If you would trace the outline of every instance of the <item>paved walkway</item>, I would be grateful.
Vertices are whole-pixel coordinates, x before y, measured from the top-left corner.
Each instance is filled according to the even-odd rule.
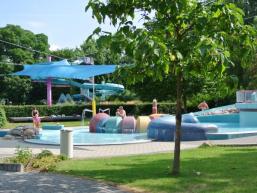
[[[64,193],[68,192],[79,193],[83,192],[86,193],[92,192],[101,193],[125,193],[126,191],[121,190],[117,187],[91,180],[69,176],[45,173],[11,173],[0,171],[0,193],[32,193],[36,192],[41,193],[48,193],[55,192]],[[120,156],[142,154],[149,154],[161,152],[172,152],[174,148],[174,142],[150,142],[139,144],[115,145],[95,146],[80,146],[74,147],[74,158],[90,158],[103,157]],[[47,148],[55,154],[59,154],[59,146],[39,145],[26,143],[21,140],[6,140],[0,138],[0,158],[14,155],[17,146],[30,148],[34,153],[38,153]],[[253,136],[251,137],[239,138],[227,140],[212,140],[211,143],[221,145],[257,145],[257,136]],[[207,141],[196,141],[194,142],[181,142],[181,149],[195,148]]]
[[[55,174],[47,173],[12,173],[4,172],[0,171],[0,193],[125,193],[129,191],[123,191],[116,187],[102,183],[91,180],[69,176]]]
[[[151,154],[161,152],[173,152],[174,148],[174,142],[150,142],[146,143],[135,144],[115,145],[91,146],[74,146],[74,158],[82,159],[83,158],[111,157],[116,156],[134,155],[143,154]],[[26,143],[21,140],[8,140],[0,138],[0,158],[2,157],[11,156],[15,154],[15,150],[18,146],[24,148],[26,147],[32,149],[32,153],[38,153],[45,149],[51,150],[54,154],[59,154],[60,150],[60,146],[46,145],[42,145]],[[257,136],[252,136],[250,137],[238,138],[227,140],[212,140],[208,142],[219,145],[257,145]],[[188,142],[181,142],[181,149],[188,149],[195,148],[202,144],[202,143],[207,141],[192,141]]]
[[[235,139],[223,140],[210,140],[211,143],[219,145],[240,145],[238,146],[250,145],[257,146],[257,136],[250,136],[250,137],[234,138]]]
[[[149,142],[147,143],[134,144],[116,145],[90,146],[74,146],[74,158],[91,158],[104,157],[123,156],[128,155],[149,154],[161,152],[172,152],[174,148],[174,142]],[[26,143],[21,140],[6,140],[0,138],[0,158],[2,157],[11,156],[15,154],[15,150],[18,146],[23,148],[27,147],[31,149],[33,153],[38,153],[45,149],[51,150],[54,154],[59,154],[60,150],[60,146],[46,145],[42,145]],[[186,149],[195,148],[199,146],[199,145],[203,143],[201,140],[197,142],[182,142],[181,149]]]

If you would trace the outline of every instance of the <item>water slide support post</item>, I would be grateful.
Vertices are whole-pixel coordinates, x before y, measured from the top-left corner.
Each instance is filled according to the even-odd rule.
[[[52,80],[49,76],[47,79],[47,103],[48,107],[51,107],[52,105]],[[51,56],[48,56],[47,58],[48,62],[51,62]]]

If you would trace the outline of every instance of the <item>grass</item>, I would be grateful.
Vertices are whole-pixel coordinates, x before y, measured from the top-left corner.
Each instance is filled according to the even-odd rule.
[[[234,192],[257,192],[257,186],[255,185],[257,180],[257,147],[210,147],[206,148],[201,148],[190,150],[182,151],[181,156],[181,174],[175,178],[170,174],[173,154],[162,154],[148,155],[100,159],[80,160],[69,160],[59,163],[55,171],[58,172],[78,176],[85,176],[99,180],[110,181],[122,185],[155,193],[168,192],[199,192],[203,193],[210,192]]]
[[[63,122],[43,122],[42,121],[41,126],[43,125],[52,124],[57,124],[57,123],[61,125],[63,125],[67,127],[77,126],[81,126],[81,121],[67,121]],[[14,128],[18,126],[27,125],[33,125],[33,123],[31,122],[14,123],[12,123],[8,122],[4,127],[5,129],[9,129]],[[89,124],[89,120],[85,120],[85,125],[88,125]]]

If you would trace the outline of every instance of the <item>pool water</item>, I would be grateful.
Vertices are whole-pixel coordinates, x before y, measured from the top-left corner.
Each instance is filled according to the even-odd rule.
[[[256,136],[257,134],[257,127],[241,127],[239,122],[234,123],[236,122],[208,122],[209,125],[210,123],[218,126],[218,132],[214,133],[207,133],[206,135],[208,140],[223,140],[236,138],[252,136]]]
[[[207,138],[212,140],[223,139],[228,139],[241,137],[252,136],[257,135],[257,127],[251,126],[246,127],[246,126],[241,127],[240,124],[240,120],[239,113],[234,113],[230,114],[219,114],[205,115],[201,115],[197,116],[197,117],[200,122],[200,124],[205,124],[205,123],[209,124],[213,124],[217,126],[219,130],[215,133],[207,133]]]
[[[93,145],[118,144],[139,143],[148,142],[151,140],[147,139],[147,133],[121,134],[99,133],[90,133],[88,128],[82,128],[80,129],[74,129],[73,132],[73,141],[74,145]],[[60,144],[60,130],[42,130],[40,134],[39,139],[28,139],[25,141],[39,144],[58,145]]]
[[[220,122],[210,122],[206,123],[202,122],[201,124],[212,124],[217,125],[218,129],[218,133],[226,133],[230,132],[228,133],[237,132],[247,132],[256,131],[257,133],[257,127],[241,127],[239,123],[227,122],[222,123]]]

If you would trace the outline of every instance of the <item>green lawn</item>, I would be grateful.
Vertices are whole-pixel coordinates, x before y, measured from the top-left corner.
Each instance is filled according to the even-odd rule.
[[[42,121],[41,126],[43,125],[52,124],[57,124],[57,123],[61,125],[63,125],[67,127],[77,126],[81,126],[81,121],[68,121],[64,122],[43,122]],[[32,122],[24,123],[25,122],[21,123],[12,123],[8,122],[4,127],[4,128],[8,128],[9,129],[14,128],[21,125],[33,125]],[[83,124],[87,125],[89,124],[89,122],[88,124],[89,120],[85,120],[85,123]]]
[[[225,193],[232,192],[257,192],[257,147],[211,147],[209,148],[201,148],[190,150],[182,151],[181,158],[181,175],[177,177],[172,177],[170,173],[171,160],[173,156],[172,154],[160,154],[139,156],[135,156],[101,159],[79,160],[70,160],[59,163],[56,169],[56,172],[64,173],[79,176],[85,176],[106,181],[110,181],[121,185],[125,185],[130,187],[158,193],[163,192],[200,192],[204,193],[209,192]]]

